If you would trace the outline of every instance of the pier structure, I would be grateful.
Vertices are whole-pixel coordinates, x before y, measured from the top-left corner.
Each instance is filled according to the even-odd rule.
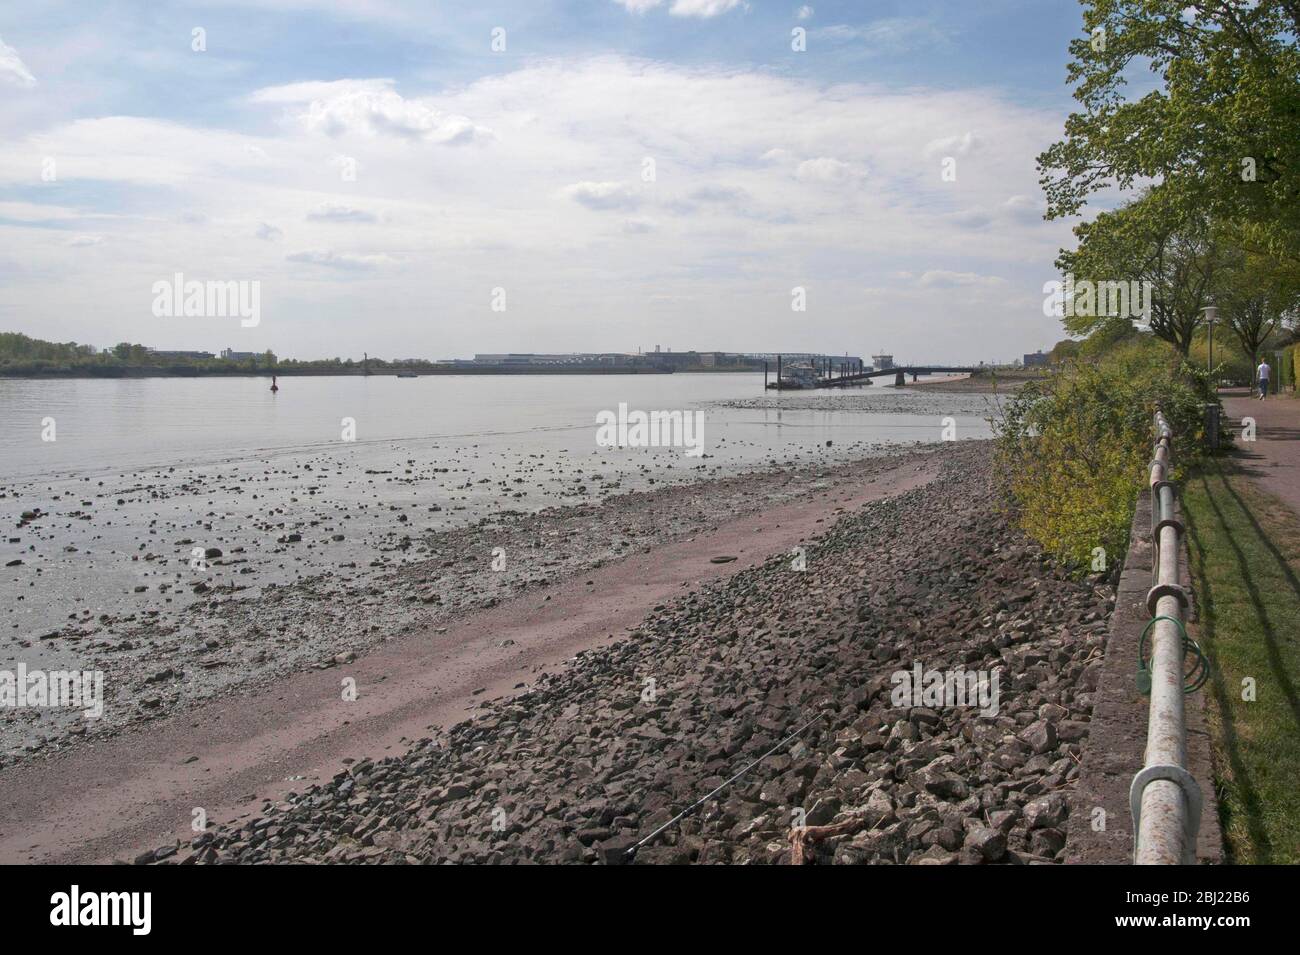
[[[778,355],[776,363],[776,376],[774,381],[768,381],[768,364],[764,366],[764,377],[765,390],[798,390],[831,388],[867,384],[877,377],[893,376],[895,386],[905,386],[908,374],[914,383],[922,375],[950,373],[973,373],[978,369],[974,366],[921,365],[890,365],[882,368],[866,369],[860,359],[847,363],[836,363],[832,360],[810,369],[806,364],[797,366],[797,372],[788,367],[783,373],[782,356]]]

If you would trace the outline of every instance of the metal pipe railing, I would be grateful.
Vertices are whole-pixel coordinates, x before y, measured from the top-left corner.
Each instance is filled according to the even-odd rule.
[[[1148,733],[1143,769],[1135,776],[1129,792],[1134,829],[1134,862],[1138,864],[1194,864],[1202,801],[1200,788],[1186,768],[1186,736],[1184,715],[1187,591],[1179,584],[1179,559],[1184,528],[1176,512],[1174,486],[1169,479],[1173,434],[1162,412],[1155,415],[1156,441],[1149,477],[1152,513],[1152,585],[1146,600],[1151,622],[1150,703]]]

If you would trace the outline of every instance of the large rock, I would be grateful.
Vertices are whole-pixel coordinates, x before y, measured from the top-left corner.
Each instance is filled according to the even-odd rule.
[[[1065,797],[1057,792],[1050,795],[1039,797],[1026,804],[1023,810],[1026,827],[1030,830],[1059,827],[1065,821],[1068,811],[1068,806]]]

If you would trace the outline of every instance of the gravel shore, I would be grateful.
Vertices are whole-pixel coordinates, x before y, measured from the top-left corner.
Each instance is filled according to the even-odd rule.
[[[1036,380],[1036,376],[1031,377],[1004,374],[995,376],[977,375],[911,383],[908,387],[922,392],[964,394],[1011,394],[1031,380]]]
[[[545,463],[545,482],[520,465],[509,484],[560,502],[539,510],[495,509],[491,515],[445,526],[416,526],[440,507],[355,504],[351,488],[399,480],[427,496],[444,469],[425,464],[371,476],[322,456],[271,469],[257,482],[254,465],[215,474],[176,472],[112,478],[113,483],[136,481],[137,489],[110,491],[118,509],[99,515],[44,511],[20,521],[23,540],[40,540],[45,551],[83,551],[62,556],[71,562],[93,546],[100,567],[155,568],[132,593],[121,594],[116,612],[67,611],[67,602],[79,603],[95,576],[95,565],[36,565],[26,585],[15,581],[16,608],[65,599],[62,626],[36,634],[19,630],[0,659],[104,672],[104,716],[90,721],[71,708],[0,709],[0,766],[57,755],[86,741],[116,736],[125,729],[170,716],[204,700],[275,684],[293,671],[334,666],[405,633],[439,625],[522,593],[705,529],[727,518],[756,512],[898,459],[900,447],[814,448],[804,459],[728,475],[713,466],[684,478],[643,478],[650,489],[629,491],[618,477],[581,463]],[[257,488],[252,512],[230,509],[193,520],[197,509],[227,486]],[[188,565],[195,542],[213,542],[200,569]],[[124,536],[112,551],[102,541],[115,532]],[[158,515],[168,505],[176,511],[174,523]],[[156,526],[175,536],[174,540],[153,536]]]
[[[981,389],[971,388],[971,395],[960,394],[941,406],[942,414],[936,414],[936,405],[933,399],[906,388],[890,388],[839,390],[816,390],[775,393],[758,397],[734,399],[718,402],[719,406],[737,409],[791,411],[849,412],[923,416],[935,423],[937,439],[940,418],[947,415],[989,418],[997,408],[993,397],[980,395]]]
[[[327,784],[308,789],[236,826],[213,826],[189,843],[162,846],[136,862],[374,862],[775,863],[800,857],[825,863],[1029,863],[1061,860],[1069,792],[1077,776],[1113,594],[1107,586],[1067,579],[1007,522],[990,487],[988,445],[974,442],[941,447],[942,474],[928,485],[843,516],[807,549],[805,570],[785,554],[657,608],[629,637],[581,655],[522,695],[488,704],[478,715],[400,755],[352,763]],[[898,676],[918,669],[997,676],[992,707],[897,699]],[[631,856],[629,848],[775,746],[756,766]],[[805,724],[792,743],[776,745]]]

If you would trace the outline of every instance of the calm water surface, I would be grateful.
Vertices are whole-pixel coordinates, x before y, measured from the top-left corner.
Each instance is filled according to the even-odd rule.
[[[0,379],[0,480],[51,478],[167,466],[267,458],[343,446],[341,420],[356,419],[356,451],[364,457],[366,447],[409,441],[420,447],[480,447],[520,453],[547,451],[596,452],[596,414],[626,401],[630,409],[705,409],[705,452],[724,464],[751,464],[824,443],[936,441],[941,415],[955,414],[962,438],[986,436],[988,428],[971,396],[913,393],[911,403],[933,404],[932,414],[912,414],[719,408],[713,401],[763,396],[761,374],[677,374],[640,376],[433,376],[407,380],[389,376],[281,377],[279,394],[270,393],[268,379],[257,377],[176,379],[62,380]],[[896,392],[880,387],[845,392],[879,395],[883,408]],[[43,420],[54,418],[56,441],[42,441]],[[808,392],[780,395],[807,398]]]
[[[730,408],[718,401],[763,398],[761,374],[678,374],[645,376],[289,377],[273,396],[266,378],[67,380],[0,379],[0,516],[11,529],[0,538],[0,629],[20,642],[0,648],[0,663],[12,654],[74,653],[77,642],[34,639],[72,621],[82,628],[102,614],[129,621],[147,613],[178,611],[200,597],[190,589],[199,577],[214,585],[239,584],[243,595],[327,572],[351,576],[427,557],[426,536],[503,513],[577,504],[616,494],[780,463],[832,463],[877,452],[881,445],[939,440],[943,416],[955,417],[960,438],[987,435],[983,397],[870,388],[850,391],[866,397],[873,411],[798,410],[781,405],[842,401],[837,392],[772,394],[776,407]],[[595,416],[622,403],[632,410],[703,410],[704,457],[689,457],[679,448],[599,448]],[[219,548],[229,562],[196,572],[190,564],[193,546]],[[343,418],[355,419],[356,440],[342,441]],[[41,440],[51,418],[57,440]],[[21,521],[23,511],[41,512],[35,520]]]

